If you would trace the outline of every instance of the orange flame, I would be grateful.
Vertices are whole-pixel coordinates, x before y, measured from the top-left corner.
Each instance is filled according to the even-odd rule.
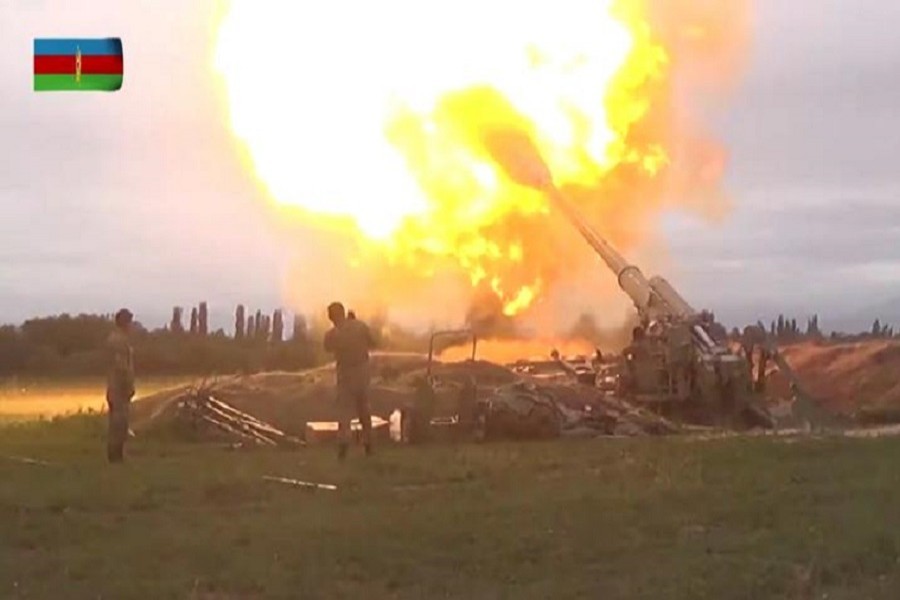
[[[564,0],[554,3],[463,0],[447,7],[406,0],[363,2],[282,3],[275,13],[248,0],[235,0],[219,31],[217,65],[226,80],[234,132],[247,145],[256,173],[278,205],[300,208],[309,222],[334,225],[357,241],[358,253],[347,252],[347,261],[382,269],[381,287],[366,292],[391,297],[402,286],[425,285],[440,272],[457,271],[476,292],[495,295],[507,317],[520,314],[536,304],[558,281],[574,246],[588,254],[571,232],[551,232],[549,208],[541,192],[516,183],[493,158],[483,142],[486,133],[503,130],[525,136],[537,147],[556,183],[595,220],[605,218],[604,231],[620,244],[630,241],[626,226],[640,201],[649,206],[662,196],[663,175],[671,164],[670,56],[650,25],[651,0]],[[289,45],[292,71],[305,80],[288,89],[271,90],[269,84],[288,74],[272,57],[282,56]],[[680,30],[682,36],[711,36],[696,14]],[[348,25],[347,13],[357,15]]]

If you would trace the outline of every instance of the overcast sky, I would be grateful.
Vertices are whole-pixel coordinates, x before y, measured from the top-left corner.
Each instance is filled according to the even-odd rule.
[[[751,68],[729,111],[721,132],[732,155],[727,182],[736,206],[723,227],[673,218],[668,228],[682,283],[692,298],[701,299],[723,316],[743,321],[781,306],[799,312],[821,311],[824,322],[871,321],[879,312],[883,318],[900,319],[900,113],[900,40],[895,31],[900,18],[900,4],[891,0],[767,0],[757,2],[758,21]]]
[[[273,307],[281,302],[283,275],[289,261],[285,236],[268,215],[227,128],[227,109],[211,68],[216,2],[1,0],[0,11],[0,317],[2,323],[60,311],[106,312],[127,304],[158,326],[173,303],[189,305],[205,298],[222,308],[215,313],[224,325],[234,302]],[[900,321],[900,116],[900,41],[900,4],[894,0],[759,0],[752,65],[718,130],[731,154],[727,186],[735,205],[724,223],[714,225],[689,216],[667,215],[664,227],[677,272],[665,274],[695,305],[710,307],[727,320],[744,322],[780,309],[822,313],[825,325],[879,316]],[[114,94],[36,94],[32,92],[32,39],[39,36],[123,37],[126,57],[125,87]]]

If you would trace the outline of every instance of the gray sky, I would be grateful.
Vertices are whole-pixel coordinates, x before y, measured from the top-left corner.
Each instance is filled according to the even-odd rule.
[[[736,206],[722,227],[674,217],[669,222],[670,243],[680,272],[677,280],[692,299],[715,308],[722,317],[743,321],[783,308],[803,314],[819,310],[824,323],[839,326],[870,322],[879,312],[882,318],[900,319],[900,190],[900,112],[900,41],[894,28],[900,20],[900,4],[887,0],[795,0],[790,2],[758,1],[758,19],[751,68],[720,130],[732,155],[727,184]]]
[[[190,305],[206,298],[218,309],[212,316],[224,327],[234,302],[273,308],[281,302],[291,243],[269,215],[229,133],[222,91],[210,66],[217,2],[152,1],[71,3],[62,1],[6,0],[0,3],[0,308],[0,322],[17,321],[39,313],[110,311],[122,304],[132,306],[153,325],[161,324],[172,304]],[[900,322],[900,170],[896,165],[900,148],[900,41],[894,29],[900,20],[900,4],[892,0],[759,0],[751,68],[718,127],[731,155],[727,187],[735,206],[721,225],[678,214],[665,216],[665,231],[676,269],[666,275],[695,305],[712,307],[725,320],[744,322],[783,309],[803,314],[819,311],[826,326],[870,321],[875,315]],[[84,37],[118,35],[124,39],[126,70],[124,89],[114,94],[36,94],[31,91],[32,38],[68,35]]]

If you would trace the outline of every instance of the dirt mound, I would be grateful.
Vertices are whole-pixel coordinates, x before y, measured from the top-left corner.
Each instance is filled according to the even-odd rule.
[[[802,343],[785,346],[781,350],[811,395],[830,411],[847,414],[870,410],[900,413],[900,342],[875,340],[840,344],[824,343]],[[204,387],[213,387],[214,397],[237,409],[273,425],[288,434],[303,436],[307,421],[335,420],[337,416],[333,400],[335,396],[335,365],[331,365],[300,372],[274,372],[224,378],[202,382]],[[415,402],[417,386],[427,375],[427,356],[416,354],[380,353],[372,357],[373,376],[370,399],[373,414],[386,420],[395,409],[412,406]],[[487,398],[498,389],[521,379],[516,373],[502,366],[485,361],[434,362],[431,370],[435,391],[435,416],[447,416],[457,412],[460,389],[469,381],[474,381],[479,399]],[[172,414],[171,405],[190,391],[192,386],[180,386],[139,400],[134,406],[134,427],[136,431],[151,429],[154,424]],[[570,384],[552,385],[552,393],[557,403],[574,411],[597,402],[597,390]],[[784,375],[774,372],[770,379],[770,390],[775,396],[790,397],[789,384]]]
[[[826,408],[832,411],[847,414],[863,409],[874,409],[883,410],[900,408],[900,342],[889,340],[870,340],[849,343],[807,342],[783,346],[781,351],[809,393]],[[771,390],[777,394],[788,394],[789,384],[784,377],[776,373],[771,378]]]
[[[198,382],[194,385],[213,388],[215,397],[238,409],[294,435],[302,435],[307,421],[334,420],[337,416],[333,400],[335,396],[335,369],[333,363],[316,369],[298,372],[270,372],[244,376],[236,376]],[[395,410],[414,403],[416,384],[427,375],[427,357],[419,354],[391,353],[378,353],[372,356],[372,379],[370,402],[373,414],[385,419]],[[504,367],[483,361],[465,361],[457,363],[433,363],[432,374],[435,381],[437,414],[450,414],[456,410],[459,390],[466,381],[474,380],[480,396],[488,395],[499,386],[517,380],[517,375]],[[141,399],[134,404],[134,430],[139,431],[152,428],[158,420],[171,414],[170,405],[191,390],[191,384],[170,389]]]

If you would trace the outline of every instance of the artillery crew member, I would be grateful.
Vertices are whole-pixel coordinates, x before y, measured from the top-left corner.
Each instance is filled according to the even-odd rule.
[[[115,328],[106,341],[109,355],[109,365],[106,395],[108,406],[108,431],[107,454],[109,462],[114,463],[121,462],[124,458],[124,446],[129,433],[129,412],[131,400],[135,393],[135,387],[133,361],[133,351],[129,341],[129,334],[133,319],[132,313],[126,309],[120,309],[115,316]]]
[[[367,325],[357,318],[348,318],[343,305],[337,301],[328,306],[328,317],[334,326],[325,334],[324,343],[325,350],[333,354],[336,362],[338,424],[339,458],[345,458],[349,445],[351,434],[350,427],[354,412],[360,420],[366,455],[372,454],[371,418],[368,395],[370,379],[369,362],[369,352],[375,345],[371,332]]]

